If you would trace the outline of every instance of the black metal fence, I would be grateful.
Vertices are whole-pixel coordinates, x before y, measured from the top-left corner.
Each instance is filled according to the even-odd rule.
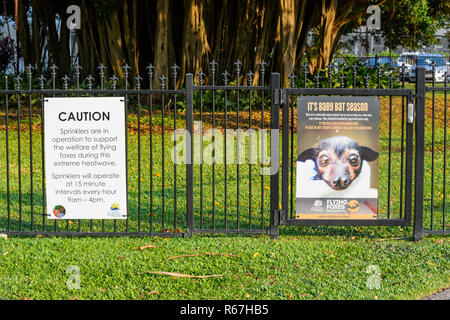
[[[3,114],[0,123],[2,127],[0,166],[3,182],[0,187],[0,231],[10,234],[25,235],[143,236],[183,236],[198,233],[247,233],[279,235],[279,225],[410,225],[415,210],[415,238],[419,240],[424,233],[449,233],[445,217],[448,210],[447,165],[447,78],[442,86],[425,87],[425,72],[418,68],[416,90],[406,82],[404,69],[376,67],[370,70],[346,65],[329,67],[325,73],[310,75],[307,63],[303,66],[301,75],[289,77],[291,87],[283,89],[279,74],[265,75],[266,63],[262,62],[256,73],[243,71],[241,62],[236,62],[232,75],[212,61],[208,76],[202,72],[179,79],[177,65],[172,66],[169,80],[163,75],[155,75],[151,64],[146,68],[145,80],[139,75],[131,79],[128,65],[123,66],[124,79],[106,72],[105,67],[99,66],[96,79],[91,75],[82,75],[82,67],[76,66],[72,77],[59,75],[56,66],[51,67],[48,81],[41,75],[36,78],[30,66],[25,74],[6,78],[0,93]],[[293,220],[295,195],[296,115],[294,98],[302,95],[378,96],[381,102],[380,137],[379,218],[375,220]],[[46,97],[78,97],[82,96],[124,96],[126,105],[128,216],[126,220],[47,220],[45,195],[43,102]],[[186,164],[173,161],[184,136],[187,153]],[[424,107],[426,100],[432,107]]]
[[[417,73],[416,94],[416,152],[415,156],[416,168],[415,183],[416,187],[415,200],[415,221],[414,236],[416,240],[420,240],[424,234],[450,234],[450,225],[446,219],[449,208],[449,191],[447,186],[449,173],[447,156],[448,152],[448,90],[449,92],[447,73],[442,86],[438,86],[433,79],[430,87],[425,85],[426,77],[424,68],[419,68]]]

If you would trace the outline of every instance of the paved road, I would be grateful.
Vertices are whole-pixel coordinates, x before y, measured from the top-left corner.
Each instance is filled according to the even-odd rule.
[[[422,299],[425,300],[450,300],[450,288],[447,288],[441,291],[431,295],[424,298]]]

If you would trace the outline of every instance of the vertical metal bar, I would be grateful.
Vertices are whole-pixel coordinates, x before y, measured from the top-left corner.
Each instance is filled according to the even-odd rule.
[[[273,141],[273,136],[271,132],[271,171],[274,167],[275,171],[271,173],[270,182],[270,234],[272,238],[278,238],[279,232],[280,215],[279,212],[279,138],[277,134],[276,137],[277,141]],[[270,88],[271,96],[271,131],[279,132],[279,104],[275,104],[275,94],[277,94],[280,87],[280,73],[271,73],[271,84]]]
[[[411,224],[412,210],[412,190],[413,180],[412,182],[413,174],[413,143],[414,125],[413,121],[409,121],[406,125],[406,164],[405,195],[405,212],[404,217],[408,224]],[[407,98],[407,104],[414,104],[414,97],[412,92]]]
[[[294,110],[293,105],[290,109],[290,163],[290,173],[289,171],[290,177],[290,182],[289,199],[290,201],[289,206],[289,210],[287,207],[286,215],[292,216],[293,212],[293,195],[294,173],[294,167],[293,169],[294,162]],[[283,114],[283,122],[284,120],[284,112]],[[283,112],[284,110],[284,105],[283,107]]]
[[[447,156],[447,91],[444,91],[444,155],[443,176],[443,211],[442,230],[446,230],[446,184]],[[444,75],[444,87],[447,87],[447,78],[448,76],[446,72]]]
[[[51,71],[52,81],[52,85],[53,97],[56,97],[56,70],[59,68],[53,63],[49,68]],[[54,222],[54,232],[57,232],[58,226],[58,222],[56,219]],[[68,224],[68,221],[67,222]]]
[[[40,95],[41,103],[41,152],[42,174],[42,201],[43,205],[42,218],[43,222],[42,227],[42,231],[45,231],[46,225],[46,194],[45,171],[45,150],[44,133],[45,129],[44,114],[44,95],[42,94]],[[44,88],[44,83],[45,79],[43,75],[41,75],[39,79],[40,85],[40,89],[43,90]]]
[[[414,225],[414,240],[417,241],[421,240],[423,235],[423,218],[424,174],[424,148],[425,138],[424,140],[425,132],[425,70],[422,66],[416,69],[416,139],[415,162],[416,160],[415,169],[415,205],[414,212],[415,210]]]
[[[214,229],[216,228],[215,205],[216,200],[215,177],[215,164],[216,160],[215,139],[215,91],[213,88],[212,93],[212,122],[213,122],[212,126],[212,130],[213,142],[212,140],[213,151],[212,176],[212,228]],[[214,87],[215,83],[215,77],[217,62],[214,60],[210,62],[211,67],[212,79],[212,84]]]
[[[87,87],[88,91],[91,91],[92,89],[92,81],[95,79],[89,74],[87,78],[86,79],[87,83]],[[90,232],[93,232],[93,221],[91,218],[89,221],[89,228]],[[67,224],[66,228],[68,232],[69,230],[69,224],[67,220]],[[89,93],[89,96],[91,96],[91,93]]]
[[[103,92],[104,88],[104,71],[106,68],[102,63],[101,65],[97,67],[99,71],[100,81],[100,88]],[[105,221],[103,218],[101,221],[101,228],[102,232],[105,232]],[[104,96],[103,94],[100,96]]]
[[[401,158],[400,179],[401,183],[400,184],[400,217],[401,219],[404,215],[406,218],[406,207],[405,209],[405,213],[403,216],[403,199],[404,177],[404,151],[405,137],[404,139],[405,131],[405,97],[401,96],[402,101],[401,118],[402,118],[401,131]],[[402,89],[405,89],[405,67],[404,63],[401,67],[401,75]]]
[[[31,231],[34,231],[34,200],[33,177],[33,148],[32,144],[33,140],[32,135],[32,102],[31,93],[29,93],[29,101],[28,99],[29,107],[29,139],[29,143],[30,163],[29,161],[30,169],[30,206],[31,222],[30,220],[31,226]],[[26,66],[28,77],[28,87],[31,92],[32,86],[32,71],[33,67],[30,65]]]
[[[165,95],[163,92],[161,95],[162,121],[162,152],[161,150],[162,156],[162,163],[161,161],[162,167],[162,220],[162,233],[166,232],[165,231],[165,139],[164,141],[165,133]],[[165,90],[165,82],[166,78],[163,74],[159,79],[160,80],[161,90]]]
[[[293,169],[290,163],[289,155],[293,148],[293,144],[290,144],[289,138],[290,134],[289,129],[289,99],[285,99],[284,103],[282,105],[282,173],[281,177],[282,183],[282,212],[281,217],[282,221],[288,218],[290,213],[289,208],[289,197],[290,195],[289,190],[290,178],[289,180],[290,168],[291,170],[291,174]]]
[[[116,90],[116,84],[118,80],[118,78],[113,74],[111,78],[110,79],[112,83],[112,89],[113,91]],[[117,219],[114,219],[113,222],[113,228],[114,232],[117,232]],[[126,167],[127,165],[127,159],[128,159],[126,154]],[[128,199],[127,201],[127,210],[128,208]],[[79,221],[79,230],[80,228],[80,219]],[[127,129],[126,125],[125,127],[125,131]],[[115,93],[114,96],[116,96]],[[77,82],[78,83],[78,79]],[[78,84],[76,85],[78,86]],[[127,194],[128,196],[128,193]]]
[[[263,157],[266,153],[264,148],[266,141],[263,141],[261,135],[264,130],[264,118],[265,96],[265,92],[263,88],[261,91],[261,116],[260,151],[260,162],[261,160],[260,169],[262,173],[264,165],[262,161]],[[260,173],[261,183],[260,189],[261,193],[261,217],[260,219],[261,229],[264,229],[264,175]],[[261,86],[264,86],[265,83],[264,78],[265,72],[265,68],[267,64],[265,61],[260,61]]]
[[[176,155],[175,157],[174,168],[174,219],[173,224],[174,222],[174,233],[178,232],[177,231],[177,168]],[[177,116],[177,95],[178,94],[174,93],[174,99],[173,103],[174,107],[174,133],[175,137],[174,150],[175,155],[178,154],[177,153],[176,148],[176,144]],[[172,66],[174,86],[174,90],[178,89],[177,88],[177,69],[179,69],[178,65],[173,65],[175,66]]]
[[[252,162],[251,164],[252,158],[252,147],[251,143],[252,137],[252,92],[251,88],[253,79],[253,74],[250,72],[248,75],[247,85],[250,86],[249,93],[249,130],[248,128],[249,136],[249,190],[249,198],[248,202],[249,208],[249,229],[252,229]]]
[[[137,116],[138,122],[138,232],[141,232],[141,109],[140,92],[139,94],[140,86],[140,82],[142,79],[138,74],[135,78],[136,82],[136,88],[138,92],[137,96],[138,112]]]
[[[153,214],[154,216],[153,207],[153,94],[149,93],[149,103],[150,107],[149,111],[150,123],[150,147],[149,145],[150,151],[150,193],[150,233],[154,232],[153,231]],[[151,91],[153,83],[153,75],[154,67],[151,63],[145,68],[148,70],[149,82],[149,88]]]
[[[71,79],[66,75],[62,78],[63,82],[63,88],[64,92],[67,92],[64,95],[64,97],[68,97],[67,91],[68,89],[68,81]],[[66,230],[68,233],[69,229],[69,220],[67,220],[66,223]],[[92,220],[91,219],[90,227],[92,233],[93,225]],[[89,77],[89,82],[91,81],[91,77]],[[91,84],[89,84],[89,88],[91,88]]]
[[[21,116],[20,97],[20,93],[17,93],[17,124],[18,146],[18,177],[19,199],[19,230],[22,231],[23,222],[22,221],[22,193],[21,170],[21,137],[20,133],[21,125]],[[19,75],[16,78],[16,89],[20,91],[20,83],[21,79]]]
[[[188,133],[188,137],[186,139],[186,207],[187,235],[192,236],[194,231],[193,200],[194,202],[193,191],[194,186],[193,183],[193,139],[194,135],[193,128],[193,75],[189,73],[185,76],[186,86],[186,129]]]
[[[79,90],[80,90],[80,79],[82,67],[77,63],[77,64],[75,67],[76,85],[76,89]],[[78,219],[78,232],[81,232],[81,228],[82,220],[80,219]],[[81,95],[77,94],[77,98],[78,97]],[[116,225],[116,220],[114,221],[115,225]],[[113,82],[114,84],[114,79]],[[116,229],[115,230],[116,232]]]
[[[390,212],[391,205],[390,207],[391,191],[391,178],[392,156],[392,100],[392,96],[389,96],[389,125],[388,146],[388,185],[387,190],[388,188],[387,201],[387,216],[389,219],[391,215]],[[378,83],[378,88],[380,88],[380,75],[378,75]],[[392,79],[390,79],[390,83],[389,84],[391,90],[392,88]],[[378,69],[378,74],[381,72]]]
[[[225,87],[224,92],[224,106],[225,128],[225,132],[224,147],[225,151],[224,158],[225,169],[224,172],[225,176],[224,183],[225,184],[224,189],[225,198],[224,201],[225,210],[224,215],[225,213],[224,220],[224,225],[225,229],[228,229],[228,209],[227,211],[228,204],[228,200],[227,193],[228,195],[227,180],[228,170],[227,155],[227,101],[227,95],[228,91]],[[229,74],[226,70],[223,74],[224,86],[226,87],[228,83],[228,78]]]
[[[6,142],[6,151],[5,149],[6,157],[6,167],[7,189],[7,212],[8,216],[7,218],[7,222],[8,226],[7,229],[9,232],[11,228],[11,224],[10,199],[10,183],[9,160],[9,96],[7,93],[5,96],[5,117],[6,133],[5,131],[6,138],[5,136]],[[9,76],[5,75],[5,89],[8,90],[8,77]]]
[[[126,166],[126,183],[127,201],[126,208],[127,206],[126,228],[126,232],[130,231],[129,230],[129,202],[128,198],[129,186],[128,153],[128,93],[126,93],[125,96],[125,130],[125,144]],[[129,70],[132,68],[126,64],[122,67],[124,71],[124,80],[125,90],[128,90],[128,78]]]
[[[430,203],[431,211],[430,230],[434,230],[434,185],[435,169],[434,171],[435,157],[434,153],[435,151],[435,90],[432,90],[432,139],[431,162],[431,198]],[[432,87],[435,87],[435,65],[433,60],[432,69]]]
[[[200,229],[203,229],[204,222],[203,209],[203,92],[204,91],[200,90],[200,138],[200,190]],[[201,69],[200,72],[196,75],[198,76],[199,86],[202,86],[204,73],[203,73]]]
[[[240,229],[240,170],[239,172],[240,166],[239,164],[240,160],[239,150],[240,136],[240,125],[239,121],[240,105],[240,90],[237,90],[237,125],[236,123],[237,131],[237,145],[236,156],[237,160],[236,173],[237,197],[236,212],[237,213],[236,220],[236,229]],[[237,78],[237,87],[240,83],[240,69],[242,64],[239,60],[235,62]],[[245,154],[244,157],[245,160]]]

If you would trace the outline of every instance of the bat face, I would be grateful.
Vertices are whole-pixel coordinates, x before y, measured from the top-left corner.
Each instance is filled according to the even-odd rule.
[[[367,147],[359,146],[357,142],[350,138],[343,136],[338,136],[322,140],[317,147],[305,150],[299,157],[300,162],[310,159],[315,161],[318,175],[324,181],[334,190],[343,190],[349,187],[352,182],[357,178],[361,171],[362,164],[362,160],[373,161],[378,158],[378,153]]]

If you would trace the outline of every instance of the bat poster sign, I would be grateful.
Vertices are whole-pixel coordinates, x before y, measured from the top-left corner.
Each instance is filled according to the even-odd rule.
[[[316,96],[304,96],[298,98],[297,103],[298,116],[297,129],[296,193],[296,219],[376,219],[378,207],[379,111],[379,100],[374,97]]]
[[[48,98],[44,99],[46,195],[47,213],[48,219],[125,219],[127,215],[127,190],[125,134],[125,109],[124,98],[118,97],[78,97],[74,98]]]

